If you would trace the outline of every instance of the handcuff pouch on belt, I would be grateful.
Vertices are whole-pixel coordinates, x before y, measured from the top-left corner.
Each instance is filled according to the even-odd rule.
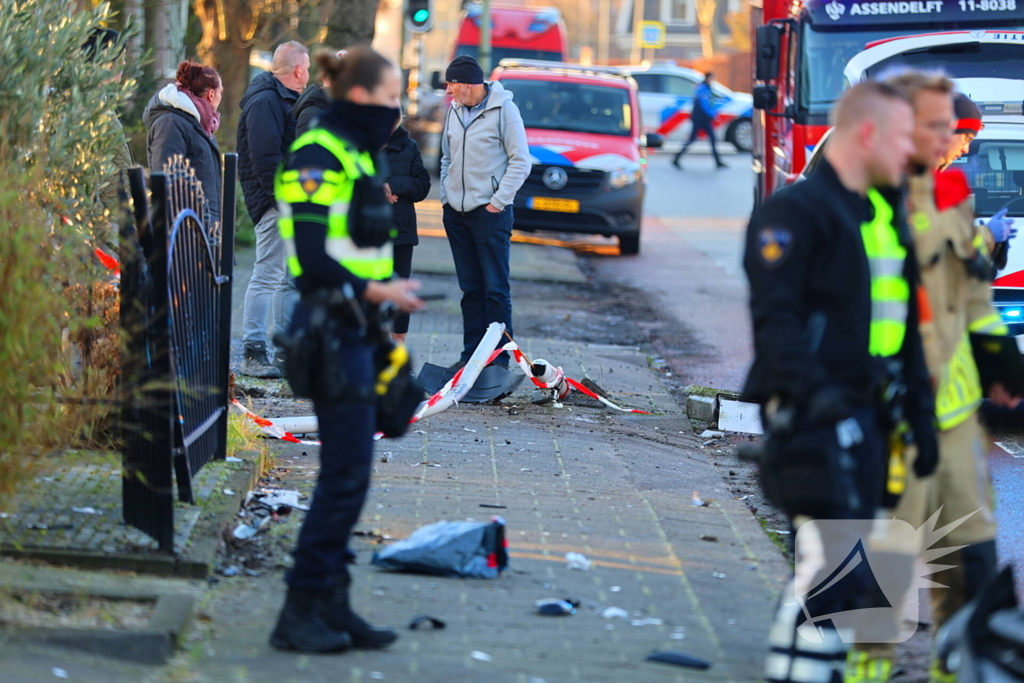
[[[294,395],[299,398],[307,398],[321,403],[365,402],[370,398],[369,394],[354,396],[344,367],[338,330],[340,323],[331,312],[326,302],[313,297],[308,303],[310,319],[306,326],[297,326],[285,333],[278,332],[274,336],[274,342],[285,351],[285,364],[284,373]]]
[[[863,441],[863,433],[858,422],[853,417],[830,425],[801,424],[793,409],[781,409],[775,419],[765,420],[769,427],[759,458],[760,483],[765,496],[770,503],[792,517],[804,515],[820,519],[844,518],[861,506],[855,478],[856,464],[849,449]]]

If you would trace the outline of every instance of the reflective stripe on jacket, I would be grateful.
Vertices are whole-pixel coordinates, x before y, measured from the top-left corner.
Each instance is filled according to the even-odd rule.
[[[303,213],[303,206],[313,205],[328,208],[325,251],[355,276],[380,281],[393,275],[392,246],[390,242],[379,248],[358,248],[349,235],[349,212],[356,180],[365,175],[372,176],[376,173],[372,156],[367,152],[359,152],[343,140],[324,128],[316,128],[303,135],[292,145],[292,154],[308,145],[319,145],[336,157],[343,170],[339,172],[327,170],[308,171],[300,170],[279,170],[275,186],[279,214],[278,225],[287,250],[287,263],[290,275],[296,278],[302,275],[303,270],[296,253],[294,241],[296,220],[323,223],[325,219],[321,213]]]
[[[931,172],[910,177],[908,198],[911,224],[922,281],[932,315],[931,320],[922,320],[920,328],[928,366],[936,388],[936,411],[940,430],[949,430],[965,421],[977,410],[983,398],[982,389],[967,332],[981,332],[989,334],[1008,334],[1008,329],[991,305],[991,284],[971,277],[963,260],[972,258],[983,245],[973,221],[973,209],[966,199],[941,210],[937,206],[935,178]]]
[[[906,324],[909,308],[910,287],[903,274],[907,253],[893,224],[894,210],[877,190],[872,189],[867,193],[875,212],[873,218],[861,225],[861,233],[871,274],[871,304],[872,310],[869,343],[870,352],[872,356],[889,357],[897,355],[902,348],[906,333]]]

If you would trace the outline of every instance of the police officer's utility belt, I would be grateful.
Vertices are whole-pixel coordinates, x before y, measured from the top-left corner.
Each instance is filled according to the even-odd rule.
[[[424,391],[412,375],[412,360],[405,346],[392,344],[384,317],[374,310],[369,318],[349,286],[347,295],[336,290],[319,290],[303,295],[303,303],[309,312],[309,324],[293,328],[287,334],[277,333],[274,342],[285,350],[285,375],[296,397],[307,398],[323,404],[368,404],[377,406],[376,430],[389,437],[401,436],[406,432],[409,423],[424,396]],[[342,357],[343,338],[356,336],[376,346],[374,353],[374,380],[371,386],[351,382]]]

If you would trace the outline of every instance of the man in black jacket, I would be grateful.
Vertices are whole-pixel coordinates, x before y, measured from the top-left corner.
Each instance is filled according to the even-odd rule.
[[[275,330],[286,330],[297,294],[287,275],[285,248],[277,227],[277,211],[274,198],[274,179],[278,166],[295,139],[295,121],[291,110],[309,79],[309,52],[302,44],[292,41],[281,45],[275,50],[271,72],[260,74],[251,83],[241,101],[242,110],[237,131],[237,149],[239,157],[239,176],[247,209],[254,223],[257,240],[255,265],[246,293],[243,318],[244,359],[240,373],[254,377],[276,379],[281,377],[280,370],[267,354],[268,318],[273,308]]]
[[[920,477],[933,472],[936,462],[934,407],[918,329],[916,299],[917,273],[912,241],[902,215],[903,200],[896,189],[912,150],[913,113],[909,104],[891,87],[868,81],[849,89],[833,112],[834,130],[821,166],[805,181],[779,191],[750,219],[744,263],[749,280],[756,357],[744,390],[744,398],[761,404],[769,436],[761,474],[766,493],[788,513],[796,530],[796,577],[783,596],[771,635],[765,678],[777,682],[828,683],[842,679],[847,647],[838,633],[843,620],[824,617],[851,613],[872,597],[870,564],[864,561],[826,591],[822,587],[832,570],[840,568],[860,541],[865,547],[885,489],[895,398],[903,397],[901,426],[908,426],[920,452],[913,466]]]
[[[298,99],[293,107],[292,112],[296,122],[296,139],[313,128],[330,107],[330,99],[328,94],[329,84],[328,78],[324,78],[322,84],[313,83],[308,86]],[[338,58],[342,58],[348,51],[340,50],[335,53]]]

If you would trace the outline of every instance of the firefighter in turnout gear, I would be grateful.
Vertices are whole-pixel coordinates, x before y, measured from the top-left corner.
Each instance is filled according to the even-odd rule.
[[[743,263],[750,283],[755,359],[744,389],[744,399],[760,403],[767,432],[761,466],[762,485],[769,500],[787,512],[796,530],[815,520],[850,520],[843,535],[815,548],[803,547],[797,533],[795,578],[789,589],[798,599],[782,600],[770,636],[765,678],[777,682],[830,683],[841,681],[848,650],[832,620],[814,620],[816,641],[806,638],[801,628],[810,618],[799,599],[829,576],[821,571],[826,561],[837,568],[860,536],[866,538],[882,499],[889,437],[897,404],[906,435],[919,443],[919,456],[912,466],[924,477],[935,467],[934,407],[917,327],[916,269],[898,190],[873,189],[898,187],[911,150],[912,113],[909,104],[893,88],[869,81],[850,88],[831,113],[835,127],[822,164],[807,180],[775,193],[751,219]],[[814,603],[815,612],[823,616],[855,609],[871,576],[865,562]]]
[[[380,305],[389,302],[406,313],[419,309],[423,302],[413,294],[418,285],[408,280],[389,280],[393,267],[389,240],[392,222],[383,187],[379,155],[399,117],[400,77],[394,66],[367,47],[352,49],[341,61],[329,53],[318,56],[319,65],[330,82],[334,101],[317,126],[297,140],[275,180],[280,232],[287,246],[288,266],[303,297],[292,321],[291,338],[311,339],[318,311],[330,310],[330,320],[316,322],[319,342],[303,373],[290,366],[304,360],[289,353],[288,380],[312,398],[320,427],[321,465],[317,486],[294,551],[294,565],[287,575],[287,597],[270,641],[275,648],[311,652],[336,652],[352,647],[384,647],[398,638],[394,631],[373,628],[353,612],[349,599],[350,533],[357,522],[369,488],[374,438],[379,418],[373,342],[367,336],[367,318],[372,319]],[[326,299],[333,307],[319,306]]]
[[[920,327],[925,355],[935,391],[940,455],[936,473],[924,480],[908,472],[906,490],[889,516],[919,528],[936,513],[935,529],[958,523],[949,533],[929,547],[933,549],[964,547],[934,559],[934,563],[950,567],[928,577],[941,586],[930,589],[933,633],[975,595],[984,582],[997,568],[995,541],[996,524],[986,458],[990,446],[976,414],[984,397],[968,336],[970,332],[1003,335],[1009,332],[992,306],[990,281],[995,272],[987,256],[992,232],[1004,232],[1002,225],[975,228],[968,183],[961,170],[937,171],[954,143],[954,129],[953,83],[944,76],[908,71],[886,81],[912,103],[915,115],[914,152],[908,167],[907,207],[924,293],[920,314]],[[883,683],[891,678],[893,643],[858,646],[850,655],[846,679],[848,683]],[[889,552],[908,552],[907,571],[913,571],[914,555],[924,550],[894,539],[878,538],[871,540]],[[1019,403],[996,384],[988,396],[997,406],[1014,407]],[[932,682],[956,680],[936,659],[929,674]]]

